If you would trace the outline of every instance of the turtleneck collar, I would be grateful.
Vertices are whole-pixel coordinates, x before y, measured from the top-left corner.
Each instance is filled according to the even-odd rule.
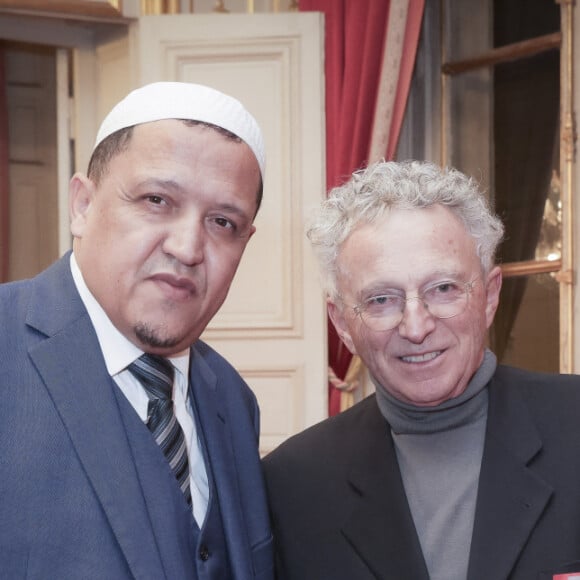
[[[488,393],[485,388],[495,371],[497,364],[496,356],[486,348],[482,363],[473,376],[462,394],[433,407],[422,407],[403,402],[390,395],[373,377],[373,381],[376,387],[377,403],[382,414],[388,422],[395,433],[418,434],[434,433],[459,427],[476,420],[487,412]]]

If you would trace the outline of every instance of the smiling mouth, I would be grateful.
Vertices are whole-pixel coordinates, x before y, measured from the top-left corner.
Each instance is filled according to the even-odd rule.
[[[414,355],[398,357],[404,362],[411,363],[422,363],[431,361],[438,357],[443,351],[435,351],[433,352],[418,355]]]

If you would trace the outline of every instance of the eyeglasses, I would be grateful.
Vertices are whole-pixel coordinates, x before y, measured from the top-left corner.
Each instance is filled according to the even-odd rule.
[[[441,281],[427,287],[416,296],[408,297],[396,294],[384,294],[373,296],[367,299],[353,307],[355,314],[359,316],[365,325],[372,331],[383,331],[390,330],[398,326],[403,319],[406,302],[413,300],[419,300],[430,314],[439,319],[446,319],[454,317],[462,313],[465,309],[474,284],[478,278],[478,276],[469,282],[459,282],[451,280]]]

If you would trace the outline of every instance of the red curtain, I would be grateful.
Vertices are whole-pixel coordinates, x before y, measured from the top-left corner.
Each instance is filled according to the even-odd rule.
[[[352,172],[370,162],[371,141],[381,144],[381,139],[387,142],[379,157],[393,156],[400,129],[414,62],[424,4],[424,0],[300,0],[300,11],[319,11],[325,14],[326,158],[327,190],[346,181]],[[345,377],[352,358],[329,320],[328,339],[330,376],[336,376],[338,382]],[[388,64],[390,55],[384,50],[392,44],[386,42],[388,34],[402,45],[401,57],[394,59],[394,70],[386,70],[383,64]],[[341,391],[329,383],[329,415],[336,415],[340,410]],[[401,22],[403,27],[401,32],[388,25]],[[380,86],[387,86],[387,92],[378,99]],[[391,83],[394,87],[394,92],[388,88]]]
[[[9,219],[9,187],[8,164],[8,126],[4,58],[4,54],[2,46],[0,46],[0,282],[4,282],[8,280],[8,267]]]

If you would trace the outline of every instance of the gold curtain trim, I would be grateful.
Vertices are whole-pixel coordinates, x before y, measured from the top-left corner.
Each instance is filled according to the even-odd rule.
[[[340,410],[341,412],[353,406],[354,404],[354,393],[362,387],[360,378],[364,368],[362,361],[358,355],[353,355],[344,380],[340,379],[331,367],[328,367],[328,379],[332,386],[341,391],[340,402]]]
[[[141,14],[148,15],[176,14],[180,14],[180,9],[179,0],[141,0]]]

